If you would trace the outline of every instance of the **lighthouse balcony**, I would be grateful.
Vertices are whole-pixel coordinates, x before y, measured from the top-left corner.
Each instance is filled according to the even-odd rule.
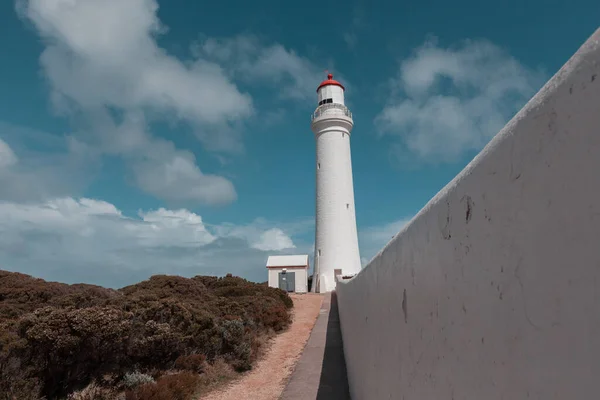
[[[352,120],[352,114],[348,108],[345,105],[336,103],[329,103],[318,106],[314,113],[313,113],[311,117],[311,122],[318,118],[324,116],[344,116],[348,117]]]

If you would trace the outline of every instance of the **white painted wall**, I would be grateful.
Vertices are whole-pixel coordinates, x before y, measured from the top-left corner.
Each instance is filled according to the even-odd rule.
[[[297,272],[295,278],[296,292],[299,293],[307,293],[308,291],[308,268],[304,268],[306,269],[294,269],[293,271]]]
[[[352,117],[345,114],[344,108],[335,108],[335,104],[343,106],[343,96],[341,102],[320,106],[328,111],[314,119],[311,126],[316,138],[316,212],[315,248],[314,263],[318,282],[319,292],[327,292],[335,289],[334,269],[342,269],[344,274],[353,274],[358,272],[361,267],[356,224],[350,143],[350,135],[353,125]],[[319,89],[318,99],[323,97],[322,92],[326,90],[343,91],[340,86],[330,85]]]
[[[295,274],[295,293],[306,293],[308,290],[308,268],[292,268],[286,267],[287,273],[294,272]],[[279,288],[279,278],[278,274],[283,271],[283,267],[281,268],[268,268],[268,286],[270,287]]]
[[[439,399],[594,399],[599,397],[600,350],[600,29],[465,169],[424,208],[352,281],[338,284],[339,309],[350,388],[353,400],[402,399],[406,400]]]
[[[268,270],[268,285],[269,287],[278,288],[279,286],[278,277],[278,273],[281,272],[281,269],[277,269],[271,268],[269,269]]]

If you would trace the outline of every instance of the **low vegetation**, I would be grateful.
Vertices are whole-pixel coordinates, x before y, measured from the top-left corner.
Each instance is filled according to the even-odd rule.
[[[149,280],[117,290],[82,284],[72,285],[50,282],[24,275],[0,270],[0,400],[58,399],[81,400],[187,400],[235,377],[237,373],[250,369],[270,335],[289,326],[292,300],[284,291],[257,284],[229,275],[223,278],[199,276],[190,279],[176,276],[153,276]]]

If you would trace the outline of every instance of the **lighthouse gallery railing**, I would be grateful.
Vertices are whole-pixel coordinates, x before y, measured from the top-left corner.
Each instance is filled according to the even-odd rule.
[[[335,103],[332,103],[328,104],[324,104],[318,107],[311,117],[311,121],[319,117],[324,114],[329,110],[334,109],[341,110],[343,114],[344,115],[349,117],[352,118],[352,114],[348,108],[344,105]]]

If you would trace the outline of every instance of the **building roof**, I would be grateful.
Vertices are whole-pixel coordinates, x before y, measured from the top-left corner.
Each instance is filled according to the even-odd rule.
[[[327,77],[327,80],[325,80],[318,86],[317,91],[322,87],[328,85],[335,85],[340,87],[344,90],[345,90],[344,86],[339,82],[338,81],[333,79],[333,74],[329,73]]]
[[[308,267],[309,263],[308,259],[308,255],[281,255],[277,256],[269,256],[267,261],[266,268],[275,267]]]

